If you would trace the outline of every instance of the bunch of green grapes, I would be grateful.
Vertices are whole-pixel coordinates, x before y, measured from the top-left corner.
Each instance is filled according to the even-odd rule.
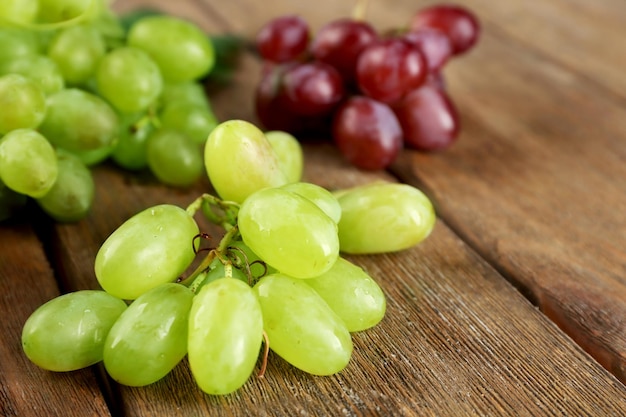
[[[70,371],[102,361],[109,375],[122,385],[144,386],[164,378],[186,355],[195,381],[201,390],[212,395],[230,394],[245,385],[260,360],[260,372],[264,372],[269,349],[300,370],[316,375],[332,375],[347,367],[353,351],[352,334],[376,326],[385,316],[386,300],[382,288],[366,271],[348,260],[342,254],[368,254],[405,250],[423,241],[432,231],[436,217],[429,199],[417,189],[403,184],[381,182],[333,192],[314,184],[302,181],[302,150],[296,138],[282,131],[265,132],[245,121],[233,120],[221,123],[211,132],[205,146],[204,163],[209,178],[218,195],[202,194],[186,208],[165,204],[149,207],[127,220],[108,237],[97,253],[94,269],[101,289],[77,291],[60,296],[39,307],[25,323],[22,335],[23,350],[33,363],[52,371]],[[202,249],[197,239],[203,236],[195,219],[196,213],[223,227],[224,234],[217,247]]]
[[[46,213],[57,221],[75,221],[87,215],[93,201],[94,183],[89,167],[110,158],[121,167],[130,170],[148,169],[163,183],[173,186],[189,186],[202,176],[202,145],[217,122],[201,81],[215,66],[215,50],[212,41],[195,24],[172,16],[151,14],[139,18],[127,25],[111,11],[107,0],[3,0],[0,5],[0,221],[31,197],[35,199]]]

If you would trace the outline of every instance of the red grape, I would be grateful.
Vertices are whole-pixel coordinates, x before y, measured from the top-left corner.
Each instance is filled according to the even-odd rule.
[[[363,50],[358,58],[356,72],[359,87],[365,94],[377,100],[387,103],[391,103],[398,100],[409,91],[421,85],[425,80],[427,73],[427,66],[424,56],[418,47],[400,38],[390,38],[374,42]]]
[[[430,151],[443,149],[451,145],[457,138],[459,130],[459,118],[455,107],[452,101],[444,90],[431,83],[428,83],[408,94],[401,102],[394,106],[394,110],[401,125],[404,135],[404,144],[411,148]]]
[[[289,68],[285,73],[283,79],[283,84],[286,102],[290,105],[290,110],[298,114],[311,116],[324,114],[330,112],[340,101],[344,96],[344,87],[342,78],[336,70],[331,66],[322,62],[314,61],[306,63],[297,64]]]
[[[402,131],[398,120],[389,106],[368,97],[360,96],[354,96],[349,99],[339,108],[334,117],[332,131],[334,140],[339,150],[348,161],[359,168],[373,170],[385,168],[394,160],[402,147]]]
[[[265,24],[258,33],[256,39],[257,50],[264,59],[275,62],[285,62],[296,59],[302,55],[307,51],[309,40],[309,26],[300,16],[293,15],[279,17],[272,20]]]
[[[254,102],[256,114],[261,124],[268,130],[278,130],[305,135],[317,136],[319,133],[327,135],[329,130],[330,121],[328,115],[318,116],[303,116],[292,111],[291,106],[286,97],[283,82],[283,77],[286,71],[295,64],[268,65],[264,68],[262,73],[262,77],[255,91],[255,102]]]
[[[452,54],[452,45],[450,39],[441,30],[434,28],[429,28],[425,27],[414,31],[407,32],[402,38],[417,46],[422,52],[426,60],[428,68],[432,73],[440,70],[448,60]]]
[[[320,29],[314,38],[311,44],[311,52],[315,59],[329,64],[336,68],[345,80],[349,82],[355,79],[356,66],[356,62],[361,51],[368,45],[377,39],[378,35],[371,25],[363,21],[348,19],[338,19],[327,24]]]
[[[423,27],[435,28],[441,30],[450,38],[452,45],[454,55],[458,55],[467,51],[477,42],[480,30],[479,22],[474,14],[464,7],[456,5],[436,5],[422,9],[415,14],[410,23],[410,31],[416,31]]]

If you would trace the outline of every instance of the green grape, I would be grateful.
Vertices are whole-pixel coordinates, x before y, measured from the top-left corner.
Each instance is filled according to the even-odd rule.
[[[209,107],[188,102],[174,101],[165,106],[160,115],[160,120],[163,127],[169,128],[183,133],[190,138],[197,144],[204,145],[210,133],[218,124],[218,120]]]
[[[23,194],[16,192],[10,188],[5,185],[1,180],[0,182],[0,222],[9,219],[15,215],[23,208],[27,201],[27,196]]]
[[[159,15],[146,17],[136,22],[130,29],[127,40],[128,45],[145,50],[152,57],[159,67],[164,79],[170,83],[183,82],[197,79],[205,75],[212,69],[215,59],[215,54],[213,46],[208,37],[198,27],[191,23],[172,16]]]
[[[285,190],[295,193],[311,201],[316,205],[336,223],[339,223],[341,216],[341,207],[335,196],[331,192],[320,186],[311,183],[303,182],[295,182],[279,187]]]
[[[96,79],[98,91],[105,98],[119,111],[129,113],[144,111],[155,102],[162,90],[163,80],[158,67],[148,54],[140,49],[132,47],[122,47],[113,50],[102,58],[96,71]]]
[[[147,157],[147,145],[148,139],[154,130],[154,126],[146,117],[144,113],[136,113],[132,114],[120,114],[120,121],[119,138],[112,152],[111,156],[115,163],[126,169],[133,170],[140,170],[148,166]]]
[[[18,24],[25,24],[32,23],[37,16],[39,5],[39,0],[3,0],[0,3],[0,21],[10,22]]]
[[[88,81],[95,73],[99,62],[106,53],[106,45],[101,35],[95,27],[88,25],[74,25],[61,30],[52,38],[48,46],[48,56],[56,62],[67,84],[76,86],[81,85]]]
[[[185,286],[174,283],[167,283],[152,289],[134,300],[113,325],[104,343],[103,360],[106,371],[116,382],[129,386],[143,386],[151,384],[163,378],[180,362],[187,352],[188,318],[194,294]]]
[[[273,274],[261,278],[253,288],[259,300],[263,316],[263,326],[269,340],[269,345],[272,350],[292,365],[306,372],[316,375],[329,375],[337,373],[344,369],[349,362],[353,348],[351,336],[341,319],[337,316],[316,291],[303,281],[279,274]]]
[[[30,55],[35,55],[41,53],[41,47],[38,36],[35,32],[20,28],[3,26],[0,25],[0,63],[4,64],[14,59]]]
[[[339,225],[339,236],[341,251],[345,253],[358,254],[392,252],[406,249],[419,243],[429,235],[435,224],[436,218],[433,206],[429,199],[419,190],[406,184],[388,183],[373,183],[341,192],[338,199],[342,209],[342,215]]]
[[[297,139],[289,133],[281,131],[269,131],[264,133],[275,152],[279,161],[279,164],[289,183],[297,182],[301,181],[304,162],[302,149]]]
[[[172,83],[165,83],[159,100],[160,107],[163,108],[170,103],[177,102],[183,102],[205,107],[210,110],[210,104],[206,92],[202,83],[194,81],[186,81],[188,82]]]
[[[58,172],[57,160],[55,151],[46,138],[34,130],[26,129],[17,129],[9,133],[0,139],[0,180],[7,186],[16,192],[36,198],[44,196],[52,187],[57,178]]]
[[[79,220],[83,218],[88,214],[93,202],[95,189],[94,180],[90,170],[78,157],[68,152],[58,149],[57,156],[58,176],[52,187],[44,196],[37,199],[38,205],[49,215],[57,221],[66,222],[71,222]]]
[[[89,167],[96,165],[102,162],[108,158],[111,154],[117,143],[114,144],[91,150],[71,151],[74,155],[78,157],[83,164]]]
[[[127,220],[109,236],[97,252],[95,263],[95,274],[103,289],[119,298],[132,300],[149,290],[161,284],[175,281],[194,259],[195,255],[192,245],[193,238],[199,233],[197,224],[187,211],[174,205],[164,204],[145,209]]]
[[[118,136],[118,127],[119,123],[118,116],[108,103],[96,95],[77,88],[68,88],[51,95],[47,99],[47,109],[46,116],[39,128],[43,135],[47,137],[54,146],[74,152],[87,151],[105,148],[113,145]]]
[[[127,307],[125,302],[103,291],[93,290],[81,290],[56,297],[37,308],[25,322],[22,332],[22,347],[27,357],[34,363],[44,369],[52,371],[71,371],[87,367],[101,361],[103,356],[103,346],[108,333],[114,323]]]
[[[0,70],[3,74],[14,73],[22,75],[34,81],[41,89],[45,95],[50,95],[64,88],[65,82],[62,74],[56,62],[47,56],[43,55],[28,55],[26,56],[17,58],[4,64]]]
[[[268,187],[278,187],[288,182],[280,167],[278,159],[271,145],[261,130],[251,123],[240,120],[231,120],[221,123],[211,132],[205,146],[204,161],[208,176],[214,188],[219,195],[223,199],[241,203],[251,194],[256,191]]]
[[[337,259],[339,251],[339,243],[337,235],[337,224],[311,201],[297,194],[278,188],[266,188],[255,193],[248,197],[241,206],[238,215],[238,225],[244,243],[263,260],[282,273],[298,278],[308,278],[320,275],[330,269]]]
[[[161,128],[152,133],[148,139],[146,147],[146,154],[148,165],[153,174],[164,184],[181,187],[186,187],[195,183],[201,176],[203,172],[203,162],[201,152],[197,145],[187,136],[177,131],[165,128]]]
[[[0,77],[0,134],[5,134],[15,129],[28,128],[35,128],[39,126],[43,120],[46,114],[46,101],[44,93],[38,85],[33,81],[19,74],[8,74]]]
[[[45,23],[55,23],[62,22],[79,17],[91,12],[99,4],[101,0],[39,0],[39,6],[38,21]]]
[[[223,395],[236,391],[250,378],[260,352],[263,332],[263,320],[259,303],[252,289],[242,281],[230,278],[222,278],[205,285],[194,298],[189,316],[188,345],[188,357],[192,375],[199,386],[206,394]]]
[[[303,281],[312,287],[326,302],[335,313],[341,318],[349,332],[361,331],[372,327],[379,323],[384,317],[386,309],[386,301],[384,293],[378,284],[361,268],[340,257],[330,270],[319,276]]]

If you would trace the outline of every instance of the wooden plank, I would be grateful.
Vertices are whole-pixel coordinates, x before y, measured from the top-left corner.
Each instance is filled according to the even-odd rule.
[[[405,154],[394,170],[406,181],[424,184],[437,202],[440,213],[457,232],[535,300],[539,306],[579,343],[622,380],[626,380],[626,283],[624,269],[626,262],[626,182],[626,145],[617,138],[626,137],[626,109],[580,75],[532,53],[502,37],[486,33],[477,49],[449,72],[450,92],[456,98],[464,119],[463,132],[457,146],[443,154]]]
[[[0,332],[2,339],[0,346],[0,415],[7,417],[36,417],[44,415],[54,417],[66,417],[109,416],[109,411],[92,368],[68,373],[58,373],[46,371],[32,364],[23,353],[21,342],[21,333],[23,325],[31,313],[43,303],[59,295],[59,290],[40,242],[29,224],[25,220],[0,223],[0,316]]]

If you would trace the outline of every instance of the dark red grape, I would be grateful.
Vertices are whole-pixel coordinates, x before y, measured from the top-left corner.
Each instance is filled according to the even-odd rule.
[[[296,59],[304,54],[307,50],[310,37],[310,32],[308,24],[300,17],[295,15],[277,17],[265,24],[258,33],[256,37],[256,44],[259,54],[266,60],[280,63]]]
[[[344,97],[344,88],[343,81],[337,70],[331,66],[322,62],[316,61],[312,61],[306,63],[298,64],[291,67],[285,72],[283,79],[283,83],[285,98],[290,107],[290,110],[298,114],[310,116],[324,114],[330,112]]]
[[[451,41],[454,55],[458,55],[463,53],[470,49],[478,40],[480,30],[480,26],[477,18],[470,10],[458,5],[445,4],[443,5],[436,5],[422,9],[415,14],[410,23],[410,30],[415,31],[426,27],[439,29],[447,35]]]
[[[423,83],[428,72],[426,62],[423,54],[418,47],[400,38],[390,38],[373,42],[363,50],[358,58],[356,72],[358,85],[363,93],[379,101],[390,103],[397,101],[409,91],[418,87]]]
[[[364,169],[373,170],[385,168],[394,160],[402,147],[402,132],[400,124],[390,107],[369,97],[355,96],[347,100],[338,110],[335,114],[332,128],[333,138],[339,150],[349,162],[358,167]]]
[[[430,72],[435,72],[440,70],[452,55],[452,45],[450,39],[441,30],[434,28],[428,28],[424,27],[417,30],[406,33],[402,38],[417,46],[422,52],[426,60]]]
[[[294,63],[274,65],[267,65],[263,68],[262,77],[255,91],[255,111],[261,125],[268,130],[281,130],[295,134],[308,135],[316,137],[320,135],[328,135],[330,128],[330,119],[328,115],[320,116],[304,116],[293,112],[290,104],[286,98],[283,82],[283,77],[285,73]]]
[[[452,101],[444,90],[439,88],[434,83],[428,83],[411,92],[393,108],[404,133],[404,144],[409,147],[421,150],[432,151],[447,148],[456,140],[459,132],[459,119],[457,111]]]
[[[338,19],[327,24],[320,29],[314,38],[311,44],[311,52],[315,59],[331,65],[337,69],[344,79],[349,82],[353,81],[355,77],[357,59],[362,50],[368,45],[378,38],[376,31],[371,25],[363,21],[348,19]]]

